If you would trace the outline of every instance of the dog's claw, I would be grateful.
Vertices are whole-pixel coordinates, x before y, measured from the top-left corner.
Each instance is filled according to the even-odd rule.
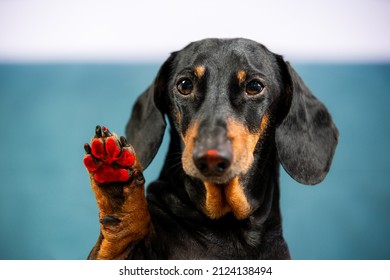
[[[97,125],[95,131],[95,137],[98,138],[102,137],[102,130],[100,125]]]
[[[112,134],[104,125],[101,129],[102,131],[102,135],[103,137],[107,137],[112,136]]]
[[[139,172],[135,171],[134,170],[133,175],[137,181],[139,185],[143,185],[145,183],[145,179],[142,172]]]
[[[121,144],[123,147],[127,147],[130,146],[127,141],[127,139],[123,136],[121,136],[120,139]]]
[[[89,144],[87,143],[84,144],[84,149],[86,153],[87,154],[91,154],[91,148]]]

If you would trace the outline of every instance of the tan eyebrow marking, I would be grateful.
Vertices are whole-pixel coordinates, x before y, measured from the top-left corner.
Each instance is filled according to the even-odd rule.
[[[194,70],[194,72],[195,76],[199,79],[204,75],[205,71],[206,70],[204,66],[200,65],[201,66],[196,66]]]
[[[237,73],[237,78],[239,82],[239,83],[243,83],[246,79],[246,72],[243,70],[239,70]]]

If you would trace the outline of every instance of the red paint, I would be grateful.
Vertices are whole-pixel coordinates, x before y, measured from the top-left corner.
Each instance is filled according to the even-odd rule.
[[[116,162],[120,165],[126,167],[130,167],[134,164],[135,160],[134,156],[128,149],[124,149],[123,148],[122,153],[118,161]]]
[[[93,156],[99,159],[103,159],[105,157],[105,153],[103,140],[99,138],[96,138],[92,140],[91,147],[91,152]]]
[[[91,154],[85,155],[83,162],[89,172],[93,174],[95,181],[99,183],[126,182],[130,179],[130,173],[128,169],[129,168],[134,165],[135,160],[135,156],[132,152],[132,148],[126,147],[122,148],[118,140],[113,136],[105,138],[105,142],[102,138],[96,138],[91,141]]]
[[[117,169],[110,165],[105,165],[93,174],[94,178],[98,183],[104,183],[121,182],[125,182],[129,180],[130,178],[128,170],[126,169],[121,168]]]
[[[83,160],[84,164],[89,172],[93,172],[97,170],[99,167],[95,162],[92,157],[91,155],[86,155]]]
[[[219,152],[216,150],[208,150],[205,155],[210,157],[214,157],[219,156]]]
[[[119,144],[113,136],[109,137],[108,137],[105,142],[105,149],[108,156],[108,157],[113,158],[118,158],[119,155],[121,151],[120,152],[120,148]]]

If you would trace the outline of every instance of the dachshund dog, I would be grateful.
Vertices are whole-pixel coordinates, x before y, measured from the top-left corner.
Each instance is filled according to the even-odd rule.
[[[98,126],[90,144],[85,144],[84,163],[90,176],[92,188],[97,199],[101,230],[97,243],[89,254],[89,259],[290,259],[290,254],[282,232],[282,223],[279,202],[279,169],[281,164],[290,176],[298,182],[311,185],[321,182],[329,171],[338,140],[338,131],[324,105],[316,99],[292,67],[279,55],[273,53],[259,43],[245,39],[206,39],[190,44],[180,51],[173,53],[161,67],[153,83],[137,100],[126,128],[126,137],[119,137],[105,127]],[[145,194],[143,171],[154,158],[162,141],[167,121],[170,125],[170,144],[159,178],[148,186]]]

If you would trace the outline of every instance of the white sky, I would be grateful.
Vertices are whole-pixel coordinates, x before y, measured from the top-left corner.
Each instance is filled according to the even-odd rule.
[[[62,61],[66,60],[99,61],[159,61],[165,59],[170,52],[180,49],[192,41],[208,37],[246,37],[263,43],[273,51],[284,55],[287,59],[305,61],[390,61],[390,0],[329,0],[325,1],[305,0],[190,0],[136,0],[63,0],[0,0],[0,61]]]

